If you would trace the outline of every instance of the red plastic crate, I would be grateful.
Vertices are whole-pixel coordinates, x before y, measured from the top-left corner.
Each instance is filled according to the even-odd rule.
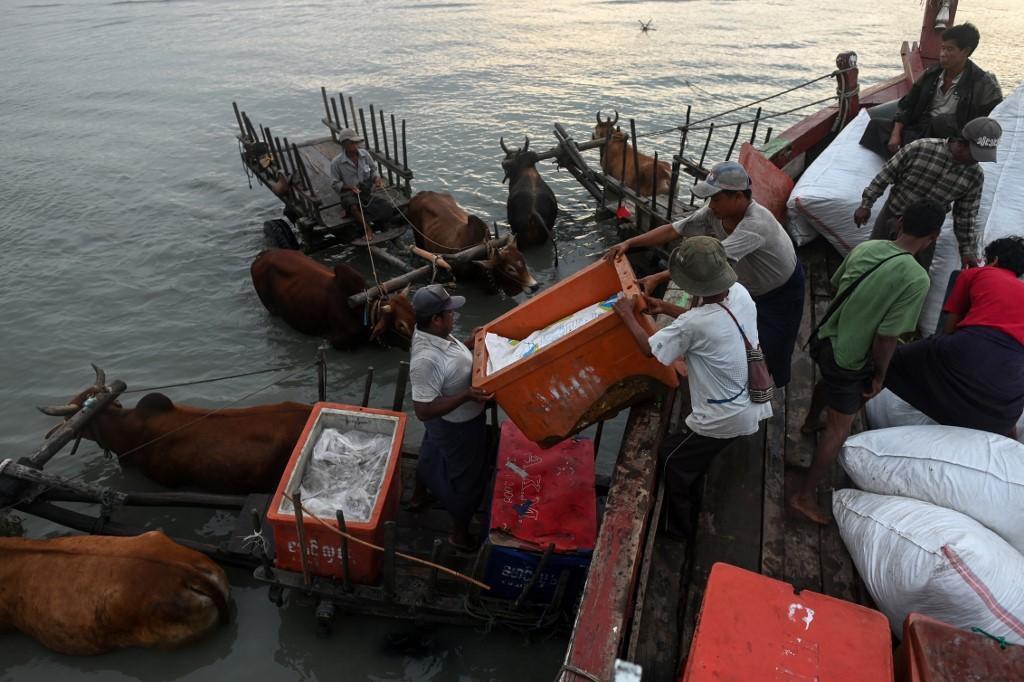
[[[918,613],[911,613],[904,623],[904,639],[896,654],[896,678],[901,682],[1016,682],[1024,679],[1024,646],[1010,644],[1003,647],[995,640],[979,633],[969,632]]]
[[[893,664],[889,623],[883,614],[856,604],[805,590],[797,593],[790,584],[723,563],[716,563],[712,569],[705,593],[700,616],[682,679],[686,682],[724,681],[817,680],[832,682],[884,682],[893,680]]]
[[[400,456],[407,416],[400,412],[322,402],[315,405],[293,452],[268,510],[267,519],[273,530],[275,546],[275,565],[283,570],[302,571],[295,515],[281,510],[285,492],[291,494],[299,488],[303,474],[316,442],[325,428],[351,428],[392,435],[390,452],[375,505],[367,522],[361,523],[346,521],[347,532],[363,540],[381,546],[383,538],[383,522],[396,519],[401,495]],[[302,523],[305,531],[307,562],[312,575],[342,578],[341,537],[305,515]],[[350,579],[355,583],[372,584],[378,581],[381,558],[381,553],[354,542],[348,542]],[[338,528],[336,518],[323,519],[334,529]]]

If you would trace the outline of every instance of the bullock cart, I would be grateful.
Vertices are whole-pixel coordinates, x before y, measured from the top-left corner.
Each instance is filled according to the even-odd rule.
[[[366,146],[377,165],[385,187],[373,191],[373,199],[403,212],[410,198],[413,173],[408,164],[405,119],[399,120],[370,104],[367,111],[342,94],[331,96],[321,87],[324,115],[321,121],[330,135],[297,141],[277,134],[264,125],[254,125],[248,114],[233,102],[241,160],[248,174],[275,194],[284,204],[284,218],[264,222],[264,231],[272,245],[282,248],[301,248],[309,254],[355,239],[365,246],[364,229],[360,216],[346,215],[337,193],[331,186],[330,163],[342,150],[338,133],[347,128],[353,129],[366,140]],[[395,227],[375,234],[369,243],[384,243],[403,235],[405,222]]]

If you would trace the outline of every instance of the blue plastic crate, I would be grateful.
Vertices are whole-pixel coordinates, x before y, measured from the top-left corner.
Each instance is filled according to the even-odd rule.
[[[492,545],[483,581],[492,588],[486,594],[490,597],[513,599],[517,598],[534,574],[542,556],[541,552],[507,546],[492,538]],[[593,551],[578,551],[573,553],[556,553],[551,556],[537,583],[527,597],[528,602],[549,603],[553,598],[562,569],[570,570],[563,604],[571,604],[575,602],[583,588]]]

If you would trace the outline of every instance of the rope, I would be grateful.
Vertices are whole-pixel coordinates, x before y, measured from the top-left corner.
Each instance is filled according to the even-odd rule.
[[[410,220],[393,199],[390,194],[386,192],[385,194],[395,210],[415,233],[420,235],[424,240],[442,248],[448,249],[454,252],[458,252],[467,247],[455,246],[443,243],[429,237],[422,231]],[[489,239],[489,235],[484,238]]]
[[[157,390],[210,383],[231,379],[257,375],[294,368],[287,366],[279,366],[248,372],[221,376],[207,379],[183,382],[129,390],[123,391],[122,395],[156,391]]]
[[[979,627],[972,627],[971,630],[973,632],[978,633],[991,639],[999,643],[1000,648],[1005,650],[1007,647],[1007,642],[1005,637],[999,636],[994,635]]]
[[[378,287],[382,286],[376,268],[372,250],[371,239],[372,235],[366,223],[362,202],[357,194],[356,196],[356,202],[359,207],[359,212],[362,225],[364,232],[364,238],[369,256],[371,268],[375,283]]]
[[[584,678],[593,682],[602,682],[601,678],[594,674],[584,670],[576,666],[566,663],[561,666],[557,679],[560,679],[563,672],[568,672]]]

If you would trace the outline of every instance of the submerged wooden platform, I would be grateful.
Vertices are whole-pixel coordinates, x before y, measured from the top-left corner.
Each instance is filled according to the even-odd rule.
[[[717,458],[706,475],[696,535],[688,541],[673,540],[654,529],[642,567],[626,658],[643,666],[644,680],[676,680],[683,666],[698,619],[708,575],[714,562],[725,562],[792,583],[797,590],[806,589],[865,605],[870,601],[834,524],[824,527],[786,515],[785,498],[799,484],[813,454],[814,436],[801,434],[799,429],[808,409],[816,368],[803,347],[819,316],[823,314],[831,298],[828,281],[840,258],[820,240],[798,251],[807,273],[807,292],[803,319],[795,353],[791,384],[773,400],[773,417],[762,424],[759,432],[734,444]],[[847,484],[838,465],[832,479],[833,487],[840,488]],[[821,502],[828,506],[831,493],[823,492]]]

